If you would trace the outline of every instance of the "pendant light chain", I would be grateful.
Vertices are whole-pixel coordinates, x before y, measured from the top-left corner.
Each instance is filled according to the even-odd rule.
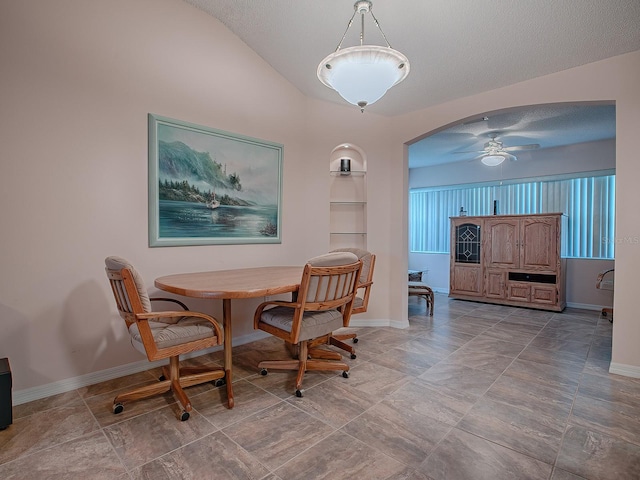
[[[371,14],[375,25],[379,30],[388,48],[392,48],[377,19],[371,10],[361,13],[361,24],[360,41],[360,45],[364,45],[364,28],[365,22],[364,18],[366,13]],[[346,29],[335,51],[336,52],[340,50],[348,32],[353,23],[355,16],[358,12],[356,10],[349,21]]]
[[[374,15],[372,11],[369,11],[375,23],[382,35],[387,45],[387,47],[392,48],[389,42],[388,41],[386,36],[382,30],[380,25],[377,19]],[[364,25],[363,27],[363,34],[364,32]],[[363,16],[363,22],[364,20],[364,14]]]
[[[357,12],[358,11],[354,11],[354,13],[351,18],[345,31],[335,51],[337,51],[336,52],[340,50],[342,46],[342,44],[345,38],[348,31],[352,24],[354,19]]]

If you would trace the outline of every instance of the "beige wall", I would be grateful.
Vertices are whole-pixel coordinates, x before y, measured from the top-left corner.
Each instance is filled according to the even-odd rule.
[[[0,113],[1,156],[0,211],[2,234],[0,289],[0,356],[10,358],[15,392],[137,362],[142,358],[131,348],[123,322],[117,315],[104,272],[104,258],[114,253],[135,262],[153,292],[153,278],[175,272],[277,264],[302,264],[307,258],[328,251],[329,156],[339,142],[352,141],[367,151],[373,185],[387,174],[376,165],[388,160],[382,117],[363,115],[356,109],[309,101],[215,19],[179,0],[96,1],[2,2],[0,9],[0,50],[2,106]],[[147,113],[156,114],[284,144],[282,244],[149,248],[147,232]],[[233,334],[240,339],[254,334],[251,318],[258,300],[233,302],[237,318]],[[384,291],[385,270],[389,269],[388,236],[375,234],[384,228],[373,226],[370,247],[381,251],[379,291]],[[371,317],[390,320],[385,297],[374,299]],[[190,301],[190,305],[221,316],[220,302]]]
[[[2,228],[0,291],[0,356],[10,358],[15,393],[31,391],[52,385],[73,387],[72,379],[138,362],[141,358],[130,346],[123,323],[117,315],[103,271],[103,257],[114,253],[133,260],[150,285],[156,276],[175,272],[301,262],[328,249],[328,160],[334,146],[346,141],[356,144],[367,154],[369,195],[368,248],[378,254],[374,292],[368,321],[406,325],[407,301],[405,290],[407,259],[406,195],[408,178],[405,142],[438,126],[477,112],[527,103],[600,98],[618,100],[618,158],[619,190],[630,206],[618,208],[619,235],[638,236],[633,221],[639,194],[631,180],[637,178],[635,132],[639,131],[638,95],[633,82],[638,80],[638,54],[629,55],[396,118],[389,119],[342,106],[306,99],[217,21],[180,0],[95,1],[71,0],[48,2],[27,0],[0,3],[0,87],[2,106],[0,110],[0,224]],[[149,248],[147,241],[147,113],[157,114],[284,144],[283,244]],[[622,245],[616,252],[626,265],[616,271],[624,286],[617,286],[613,360],[640,368],[639,333],[634,324],[630,277],[640,268],[636,245]],[[239,341],[253,334],[250,317],[257,300],[233,304],[237,314],[234,335]],[[189,305],[220,315],[220,305],[192,300]]]

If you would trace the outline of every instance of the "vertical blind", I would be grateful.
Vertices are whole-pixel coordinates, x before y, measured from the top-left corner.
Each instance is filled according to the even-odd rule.
[[[564,232],[567,248],[567,257],[614,259],[615,187],[615,174],[577,178],[548,179],[498,185],[467,185],[451,187],[437,187],[411,190],[409,194],[409,247],[411,252],[449,253],[450,231],[450,217],[459,215],[461,206],[471,216],[493,214],[494,199],[497,201],[498,214],[512,214],[563,213],[568,216],[568,230]]]

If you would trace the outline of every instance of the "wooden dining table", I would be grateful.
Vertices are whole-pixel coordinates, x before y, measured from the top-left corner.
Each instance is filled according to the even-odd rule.
[[[154,283],[158,289],[187,297],[222,300],[223,311],[225,380],[227,388],[228,408],[233,408],[234,402],[232,387],[232,323],[231,300],[253,298],[279,294],[296,292],[299,288],[303,270],[303,266],[270,266],[237,269],[174,274],[157,278]]]

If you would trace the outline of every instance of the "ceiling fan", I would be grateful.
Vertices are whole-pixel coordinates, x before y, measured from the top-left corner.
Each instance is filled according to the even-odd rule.
[[[481,153],[480,158],[482,163],[489,166],[496,166],[502,163],[506,159],[514,161],[518,158],[509,152],[535,149],[535,148],[539,148],[539,144],[518,145],[505,147],[501,141],[497,140],[498,134],[494,132],[489,135],[490,141],[485,144],[483,150],[478,151],[456,152],[457,153]]]

